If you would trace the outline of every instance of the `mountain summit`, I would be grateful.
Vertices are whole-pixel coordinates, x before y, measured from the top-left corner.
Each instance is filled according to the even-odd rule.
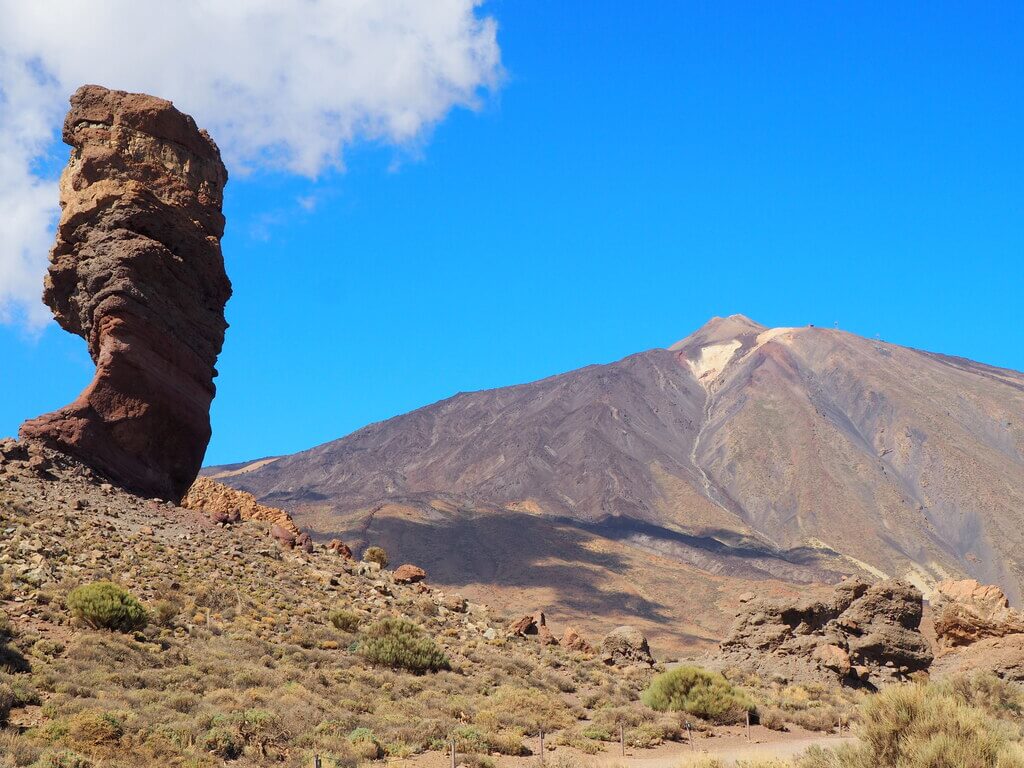
[[[953,357],[915,350],[821,327],[766,328],[741,315],[714,319],[676,344],[519,386],[459,395],[294,455],[206,472],[292,513],[299,524],[323,535],[378,542],[476,596],[596,624],[635,619],[669,645],[715,640],[737,595],[755,584],[760,593],[793,591],[851,574],[906,577],[927,592],[942,578],[967,576],[999,585],[1018,603],[1024,586],[1016,555],[1024,544],[1024,374]]]

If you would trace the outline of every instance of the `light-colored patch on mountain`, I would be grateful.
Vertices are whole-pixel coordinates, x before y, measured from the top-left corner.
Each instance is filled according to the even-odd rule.
[[[919,589],[927,600],[932,600],[935,596],[938,582],[959,577],[953,575],[938,562],[930,561],[926,567],[912,563],[902,577]]]
[[[706,387],[717,377],[730,361],[742,344],[738,339],[729,342],[702,347],[698,359],[687,359],[688,365],[696,378]]]
[[[819,549],[835,552],[848,562],[868,573],[880,579],[888,579],[889,575],[884,571],[861,560],[850,555],[840,552],[830,545],[818,538],[811,537],[807,541],[807,545]]]
[[[273,457],[252,462],[234,470],[220,472],[215,474],[209,475],[210,478],[215,480],[242,475],[262,468],[276,461],[278,457]]]
[[[511,511],[524,513],[534,515],[542,515],[543,511],[539,504],[532,498],[523,500],[511,502],[505,505],[505,508]]]
[[[799,329],[792,327],[781,327],[768,329],[757,336],[754,348],[755,349],[773,340],[778,339],[783,343],[790,344],[793,340],[793,335],[791,335]]]

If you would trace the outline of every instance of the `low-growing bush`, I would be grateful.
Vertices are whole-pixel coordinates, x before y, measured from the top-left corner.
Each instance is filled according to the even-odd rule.
[[[97,582],[78,587],[69,593],[66,603],[73,616],[94,629],[105,629],[127,633],[143,629],[149,620],[147,614],[141,603],[126,589],[110,582]]]
[[[335,628],[342,631],[351,633],[357,630],[362,620],[361,616],[354,612],[342,609],[337,609],[329,612],[328,619]]]
[[[0,724],[6,723],[11,710],[16,702],[16,697],[14,691],[9,685],[0,683]]]
[[[1024,751],[1016,741],[1011,725],[991,719],[982,709],[966,704],[941,685],[908,684],[890,687],[868,699],[863,708],[858,744],[833,751],[818,749],[809,750],[798,764],[801,768],[1024,768]]]
[[[419,673],[450,668],[450,661],[444,653],[426,633],[416,625],[406,620],[398,618],[387,618],[369,625],[358,644],[358,652],[373,664],[406,670]]]
[[[643,703],[655,710],[684,712],[717,723],[734,723],[744,719],[747,712],[753,712],[755,707],[745,694],[732,686],[723,675],[694,667],[683,666],[660,675],[654,679],[642,696]]]
[[[46,752],[32,768],[93,768],[93,763],[78,753],[65,749]]]
[[[362,558],[366,562],[374,562],[379,564],[381,568],[386,568],[389,562],[389,560],[385,550],[378,546],[369,546],[364,552]]]

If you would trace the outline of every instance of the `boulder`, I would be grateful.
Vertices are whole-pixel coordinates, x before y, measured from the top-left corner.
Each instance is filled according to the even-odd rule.
[[[509,623],[506,628],[506,634],[510,636],[521,636],[538,635],[538,630],[534,615],[525,615]]]
[[[986,638],[997,638],[1024,633],[1024,614],[1011,608],[1005,594],[997,586],[983,585],[972,579],[943,581],[938,584],[932,602],[935,631],[940,653],[946,653],[953,649],[970,645]]]
[[[618,627],[607,634],[601,642],[601,653],[602,659],[606,664],[619,666],[628,665],[653,665],[655,661],[651,654],[647,638],[636,628],[628,625]]]
[[[426,572],[420,567],[410,564],[403,564],[394,571],[393,578],[398,583],[411,584],[423,581],[426,577]]]
[[[558,645],[558,641],[549,628],[546,623],[545,613],[541,612],[535,616],[535,624],[537,628],[538,639],[541,645]]]
[[[179,501],[197,476],[211,433],[209,410],[215,391],[213,381],[226,327],[224,307],[232,292],[219,245],[225,226],[221,208],[227,173],[213,139],[167,100],[89,85],[74,92],[62,135],[73,150],[60,182],[61,215],[42,296],[62,328],[85,339],[97,368],[93,380],[72,404],[24,423],[19,434],[77,459],[133,493]]]
[[[353,555],[352,551],[345,543],[338,539],[332,539],[327,546],[329,550],[341,556],[347,560],[353,560]]]
[[[276,523],[271,526],[270,532],[270,536],[282,546],[288,549],[292,549],[296,545],[297,535],[292,531]]]
[[[574,628],[570,626],[564,630],[560,643],[564,647],[576,651],[590,654],[593,653],[593,648],[589,642]]]
[[[777,677],[798,681],[855,680],[875,684],[905,679],[915,672],[927,669],[932,661],[932,652],[920,629],[923,607],[922,593],[906,581],[888,580],[873,584],[857,579],[849,579],[835,586],[830,594],[822,598],[774,599],[753,599],[742,604],[732,628],[720,645],[716,666],[737,668],[754,674],[770,670]]]

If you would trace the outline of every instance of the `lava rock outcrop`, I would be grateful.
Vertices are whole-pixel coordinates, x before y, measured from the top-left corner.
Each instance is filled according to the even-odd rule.
[[[215,365],[226,333],[224,305],[232,293],[219,245],[225,226],[221,198],[228,175],[213,139],[167,100],[89,85],[74,93],[63,130],[63,140],[74,148],[60,183],[61,217],[42,296],[62,328],[84,338],[97,368],[93,380],[72,404],[24,423],[20,431],[23,438],[38,440],[85,463],[134,493],[178,501],[197,476],[211,433],[209,410],[214,394]]]
[[[779,677],[795,681],[838,679],[874,686],[907,678],[914,673],[928,669],[933,657],[929,644],[920,631],[923,608],[922,594],[915,586],[901,580],[887,580],[873,585],[858,579],[850,579],[838,584],[828,598],[795,600],[753,599],[744,603],[728,636],[721,644],[718,665],[752,671],[770,671]]]

